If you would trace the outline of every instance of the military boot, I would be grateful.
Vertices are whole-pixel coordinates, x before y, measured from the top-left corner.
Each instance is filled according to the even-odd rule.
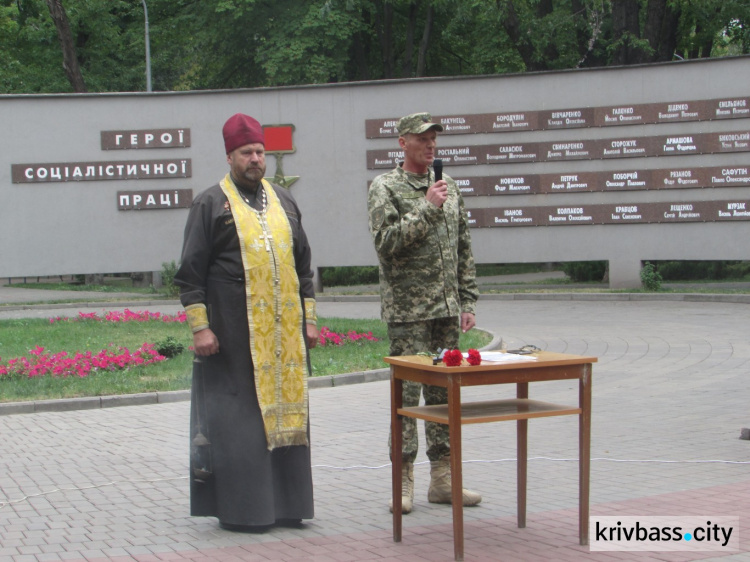
[[[407,514],[411,512],[413,507],[414,491],[414,467],[413,463],[403,463],[402,468],[402,514]],[[393,501],[392,498],[389,502],[389,510],[393,513]]]
[[[431,461],[431,480],[428,491],[428,500],[432,503],[451,503],[451,482],[450,457],[445,457],[438,461]],[[482,499],[479,494],[471,490],[463,489],[463,506],[473,506],[479,504]]]

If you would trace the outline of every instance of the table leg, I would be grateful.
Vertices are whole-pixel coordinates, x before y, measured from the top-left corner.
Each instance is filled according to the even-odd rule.
[[[391,451],[392,473],[392,494],[393,516],[393,542],[401,542],[402,536],[402,497],[401,493],[402,487],[402,428],[403,422],[401,416],[396,413],[403,405],[403,381],[395,377],[396,366],[391,366]]]
[[[581,412],[579,420],[579,536],[581,545],[588,545],[590,489],[590,449],[591,427],[592,381],[592,364],[581,365],[581,376],[579,382],[579,405]]]
[[[528,434],[528,419],[517,420],[517,510],[518,528],[526,528],[527,487]],[[528,399],[529,394],[528,383],[517,383],[517,398],[522,399]]]
[[[463,497],[462,472],[461,399],[460,394],[461,382],[460,375],[449,375],[447,388],[448,394],[448,406],[450,442],[451,488],[451,498],[453,515],[454,549],[455,560],[464,561]]]

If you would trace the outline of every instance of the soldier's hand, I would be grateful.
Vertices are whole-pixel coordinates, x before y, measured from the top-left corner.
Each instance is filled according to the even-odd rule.
[[[197,356],[207,356],[215,354],[219,352],[219,343],[218,339],[214,333],[210,328],[207,328],[194,333],[193,336],[194,351]]]
[[[468,332],[471,329],[475,326],[475,315],[471,313],[461,313],[461,328],[464,333]]]
[[[448,193],[447,182],[444,180],[440,180],[428,188],[426,195],[426,200],[440,208],[447,199]]]

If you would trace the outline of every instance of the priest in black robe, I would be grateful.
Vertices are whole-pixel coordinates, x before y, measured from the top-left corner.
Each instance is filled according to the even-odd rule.
[[[191,397],[190,437],[191,441],[190,470],[191,515],[217,517],[222,528],[239,531],[262,531],[274,525],[295,525],[314,516],[309,431],[307,378],[310,372],[308,351],[318,340],[310,249],[297,204],[288,190],[265,181],[264,137],[261,125],[254,118],[238,113],[227,120],[223,130],[229,173],[218,183],[195,197],[187,219],[181,263],[175,278],[193,335],[195,357]]]

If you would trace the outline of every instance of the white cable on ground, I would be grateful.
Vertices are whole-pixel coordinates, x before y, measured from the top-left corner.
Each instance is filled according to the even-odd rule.
[[[182,476],[180,477],[176,477],[156,479],[143,479],[129,480],[113,481],[97,485],[65,488],[59,488],[52,490],[35,494],[31,494],[15,500],[4,501],[0,501],[0,509],[2,509],[8,505],[20,503],[33,498],[44,496],[58,492],[75,491],[81,491],[100,488],[125,483],[149,483],[187,479],[189,476]]]
[[[592,458],[591,461],[599,461],[639,463],[708,463],[731,464],[750,464],[750,461],[712,460],[670,460],[648,459],[626,459],[604,458]],[[359,465],[355,466],[343,467],[328,465],[313,465],[312,468],[327,468],[341,470],[364,469],[372,470],[390,467],[391,463],[377,466],[365,466]],[[517,458],[505,458],[507,459],[483,460],[464,460],[461,464],[481,463],[517,462]],[[577,462],[579,458],[530,457],[526,460],[545,460],[563,462]],[[429,461],[415,462],[415,466],[429,463]]]

